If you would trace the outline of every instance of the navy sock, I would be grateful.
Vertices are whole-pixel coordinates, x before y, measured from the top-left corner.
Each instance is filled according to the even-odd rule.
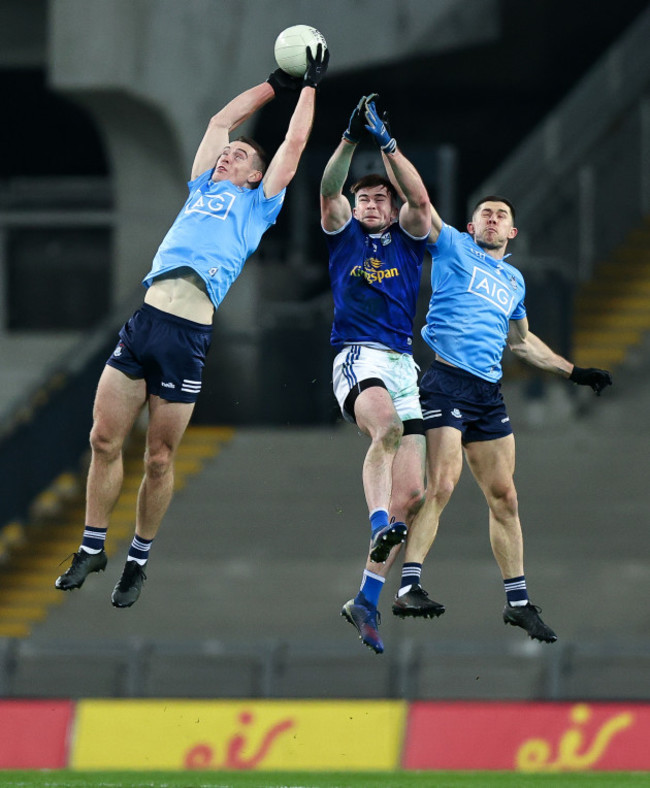
[[[514,607],[519,606],[525,606],[529,601],[526,585],[525,576],[521,576],[503,580],[508,604]]]
[[[359,593],[354,601],[358,604],[364,600],[360,600],[360,594],[373,606],[377,608],[380,594],[385,582],[385,578],[364,569],[362,582]]]
[[[153,540],[154,539],[148,540],[138,536],[134,535],[130,548],[129,548],[127,560],[133,560],[142,565],[144,565],[148,559],[150,550]]]
[[[86,552],[96,554],[100,552],[104,547],[107,532],[107,528],[99,528],[86,525],[84,529],[81,545],[80,547]]]
[[[389,522],[387,509],[376,509],[369,516],[372,534],[374,536],[377,531],[387,526]]]
[[[422,569],[422,564],[415,562],[404,562],[402,569],[402,573],[399,592],[405,593],[413,585],[418,585],[420,581]]]

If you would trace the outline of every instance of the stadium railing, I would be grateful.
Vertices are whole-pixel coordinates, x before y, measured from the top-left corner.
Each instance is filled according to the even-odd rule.
[[[241,642],[215,640],[164,642],[133,638],[107,641],[52,640],[42,645],[29,640],[0,639],[0,697],[42,697],[311,698],[475,699],[550,700],[650,700],[650,641],[622,643],[588,641],[557,643],[550,646],[525,640],[515,646],[502,642],[440,641],[434,644],[405,639],[390,653],[377,660],[358,645],[342,642],[311,643],[279,641]]]

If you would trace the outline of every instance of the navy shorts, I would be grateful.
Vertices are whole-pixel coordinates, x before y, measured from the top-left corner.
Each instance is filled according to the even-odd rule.
[[[461,430],[463,443],[491,440],[507,436],[513,432],[502,395],[500,383],[489,382],[465,371],[434,360],[422,379],[420,385],[420,397],[423,413],[425,430],[446,426]]]
[[[145,380],[148,394],[154,394],[168,401],[191,403],[196,402],[201,388],[202,373],[212,334],[212,326],[198,323],[164,312],[145,303],[119,331],[120,340],[106,363],[131,377]]]

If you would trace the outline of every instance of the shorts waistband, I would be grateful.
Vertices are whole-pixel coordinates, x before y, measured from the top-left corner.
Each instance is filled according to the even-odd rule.
[[[209,334],[212,333],[213,326],[200,323],[166,312],[144,302],[140,308],[140,311],[153,317],[160,320],[189,328],[193,330]]]
[[[344,343],[341,347],[340,352],[344,351],[351,348],[363,348],[371,350],[375,350],[391,354],[409,357],[413,357],[413,353],[402,350],[393,349],[380,343],[366,342],[353,343]]]
[[[431,365],[435,369],[440,370],[455,376],[484,383],[490,385],[494,385],[493,383],[458,367],[436,360],[434,360]]]

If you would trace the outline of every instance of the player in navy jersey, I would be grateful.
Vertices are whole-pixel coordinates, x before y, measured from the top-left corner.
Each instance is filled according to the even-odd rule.
[[[493,553],[502,574],[506,595],[503,622],[523,628],[533,639],[554,643],[557,634],[540,619],[541,610],[529,601],[523,565],[523,540],[513,475],[515,464],[515,441],[500,388],[502,355],[506,344],[515,355],[531,365],[593,389],[598,394],[613,381],[609,372],[597,368],[582,369],[560,356],[529,330],[524,300],[525,288],[522,274],[505,259],[508,242],[516,237],[515,211],[510,201],[492,194],[477,202],[465,234],[445,224],[433,208],[429,250],[432,256],[432,293],[423,337],[435,353],[435,360],[422,378],[420,388],[427,447],[427,485],[425,502],[409,532],[400,590],[394,600],[393,613],[401,617],[427,616],[431,602],[420,584],[421,565],[436,536],[440,516],[460,477],[464,455],[489,506],[489,533]]]
[[[120,493],[123,478],[122,447],[144,405],[148,406],[149,418],[146,441],[145,469],[136,504],[135,533],[123,572],[112,593],[112,604],[119,608],[131,606],[139,597],[151,545],[172,498],[175,454],[190,419],[200,389],[203,366],[210,343],[214,312],[265,232],[274,223],[307,142],[313,121],[316,88],[327,69],[329,55],[319,44],[315,58],[307,48],[309,64],[304,78],[291,78],[278,68],[266,81],[238,95],[212,117],[194,158],[187,201],[158,249],[152,267],[143,282],[147,289],[143,305],[120,330],[120,340],[101,374],[94,405],[94,421],[90,438],[92,454],[87,483],[86,522],[81,545],[68,570],[55,581],[60,590],[79,588],[91,572],[103,571],[107,563],[104,545],[111,513]],[[282,90],[295,91],[299,96],[284,140],[269,163],[260,145],[246,136],[230,141],[230,133]]]
[[[421,504],[423,495],[424,447],[422,416],[418,397],[417,370],[412,354],[412,333],[423,258],[430,227],[430,204],[423,182],[399,149],[379,117],[372,96],[360,99],[342,139],[325,168],[321,184],[321,219],[329,250],[329,269],[334,302],[334,317],[331,341],[338,352],[333,365],[334,390],[344,418],[354,423],[371,439],[363,466],[362,481],[371,524],[370,548],[359,594],[344,605],[341,614],[358,629],[362,642],[378,654],[384,651],[378,631],[377,604],[385,576],[407,532],[407,525]],[[406,199],[400,210],[396,192],[386,176],[375,174],[364,177],[351,187],[356,201],[353,209],[343,191],[355,149],[367,129],[386,155],[386,163]]]

